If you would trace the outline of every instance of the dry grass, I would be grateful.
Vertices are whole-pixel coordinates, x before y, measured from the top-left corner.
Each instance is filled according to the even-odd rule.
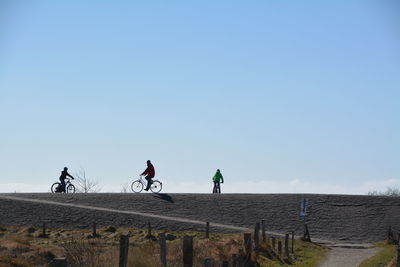
[[[81,267],[105,267],[118,266],[119,254],[119,236],[123,233],[130,233],[130,244],[128,260],[128,266],[139,267],[147,267],[160,266],[159,243],[146,239],[146,231],[141,229],[123,228],[102,228],[98,229],[99,238],[90,238],[90,230],[48,229],[48,238],[39,238],[40,231],[26,227],[7,227],[0,238],[0,267],[23,267],[44,266],[55,257],[66,257],[71,266]],[[211,258],[217,266],[223,261],[231,262],[232,254],[238,254],[239,248],[243,248],[242,234],[212,234],[209,239],[205,239],[203,233],[193,232],[168,232],[168,234],[175,236],[175,240],[167,241],[167,256],[168,266],[175,267],[182,266],[182,236],[187,235],[194,236],[194,266],[204,266],[204,259]],[[267,243],[262,244],[258,253],[253,253],[252,260],[262,266],[285,266],[289,265],[314,267],[324,254],[324,249],[312,244],[299,241],[296,241],[295,255],[291,255],[290,259],[277,255]],[[153,231],[153,235],[158,235],[159,231]]]
[[[360,267],[378,267],[380,266],[385,267],[389,266],[390,267],[395,267],[396,265],[395,260],[396,262],[396,252],[397,246],[392,244],[388,244],[387,242],[378,242],[380,243],[376,243],[376,246],[380,248],[377,254],[372,257],[365,260],[360,264]]]

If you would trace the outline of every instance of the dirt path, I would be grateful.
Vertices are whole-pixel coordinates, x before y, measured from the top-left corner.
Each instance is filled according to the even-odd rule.
[[[364,260],[375,255],[379,249],[370,244],[333,244],[328,246],[331,250],[327,258],[319,267],[353,267],[357,266]]]

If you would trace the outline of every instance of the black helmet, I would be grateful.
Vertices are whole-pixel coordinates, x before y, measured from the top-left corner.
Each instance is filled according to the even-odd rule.
[[[64,167],[64,171],[67,171],[69,169],[66,167]]]

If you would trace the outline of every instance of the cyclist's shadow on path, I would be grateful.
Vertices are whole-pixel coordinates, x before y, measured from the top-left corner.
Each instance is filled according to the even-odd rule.
[[[156,193],[152,196],[155,198],[158,198],[171,203],[174,203],[174,201],[170,195],[161,193]]]

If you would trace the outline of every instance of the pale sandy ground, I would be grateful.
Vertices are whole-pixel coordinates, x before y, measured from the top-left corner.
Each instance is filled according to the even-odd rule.
[[[377,252],[379,250],[370,244],[355,244],[351,245],[345,244],[336,244],[329,246],[331,250],[327,258],[319,267],[356,267],[364,260],[375,255]]]

